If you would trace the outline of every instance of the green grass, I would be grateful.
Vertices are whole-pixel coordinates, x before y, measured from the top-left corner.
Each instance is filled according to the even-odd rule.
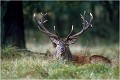
[[[45,57],[44,55],[37,54],[26,52],[20,52],[16,51],[16,48],[10,46],[3,49],[2,48],[1,61],[1,79],[118,79],[119,77],[119,66],[118,64],[114,64],[114,66],[110,66],[102,64],[92,64],[78,65],[80,66],[75,65],[72,63],[65,61],[58,61],[54,59]],[[110,59],[117,58],[117,56],[113,56],[113,53]],[[118,55],[117,54],[116,52],[119,50],[115,50],[117,51],[114,51],[114,55]],[[111,48],[107,47],[109,48],[105,48],[108,50],[110,49],[111,51]],[[84,49],[83,51],[80,52],[84,52]],[[96,51],[98,52],[97,49]],[[90,52],[91,54],[91,51]]]

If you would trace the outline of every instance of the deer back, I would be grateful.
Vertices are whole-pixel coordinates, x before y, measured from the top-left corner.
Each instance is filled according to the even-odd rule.
[[[94,55],[90,56],[90,60],[89,58],[90,61],[88,62],[93,63],[99,63],[97,62],[107,64],[111,65],[111,61],[106,57],[99,55]]]
[[[111,65],[111,61],[106,57],[99,55],[86,56],[84,55],[72,55],[72,61],[77,64],[89,64],[98,63],[102,63],[106,64]]]

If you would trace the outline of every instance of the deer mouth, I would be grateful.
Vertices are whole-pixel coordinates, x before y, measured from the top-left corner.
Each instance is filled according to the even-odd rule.
[[[60,54],[64,53],[65,51],[64,49],[63,52],[62,50]]]

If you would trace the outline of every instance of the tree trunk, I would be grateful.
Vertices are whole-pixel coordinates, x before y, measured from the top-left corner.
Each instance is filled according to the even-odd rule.
[[[4,26],[3,30],[4,28],[2,43],[2,47],[9,45],[11,45],[15,46],[19,48],[26,48],[25,45],[24,33],[23,18],[22,2],[23,1],[9,1],[7,4],[7,10],[3,19],[4,21]]]

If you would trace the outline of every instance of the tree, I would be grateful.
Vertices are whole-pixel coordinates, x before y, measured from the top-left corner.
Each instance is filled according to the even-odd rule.
[[[24,33],[23,18],[22,2],[23,1],[10,1],[8,2],[7,3],[6,12],[3,18],[4,25],[3,29],[4,33],[3,31],[2,47],[3,47],[9,44],[9,45],[13,44],[12,45],[17,47],[20,48],[26,48],[25,45]]]

